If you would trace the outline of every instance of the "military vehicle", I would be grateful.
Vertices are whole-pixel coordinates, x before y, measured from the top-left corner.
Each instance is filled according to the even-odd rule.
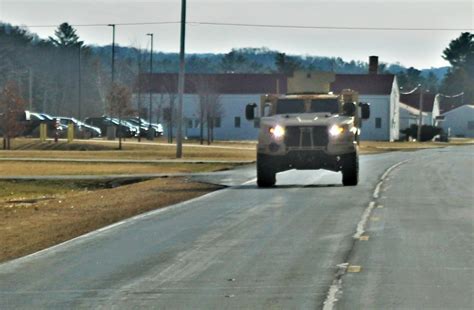
[[[259,187],[270,187],[276,184],[276,173],[292,169],[304,170],[313,169],[324,169],[337,172],[342,171],[342,182],[344,186],[357,186],[359,176],[358,147],[361,130],[362,119],[368,119],[370,115],[370,107],[368,103],[358,103],[358,92],[349,89],[343,90],[339,95],[329,92],[331,82],[335,80],[335,74],[319,72],[315,73],[295,72],[293,77],[288,78],[288,91],[286,95],[271,94],[263,95],[259,106],[255,103],[247,104],[245,117],[258,123],[260,128],[257,149],[257,183]]]

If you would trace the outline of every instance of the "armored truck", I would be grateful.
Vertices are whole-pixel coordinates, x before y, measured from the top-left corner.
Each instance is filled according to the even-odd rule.
[[[276,185],[276,173],[292,169],[304,170],[313,169],[324,169],[337,172],[342,171],[342,182],[344,186],[354,186],[358,184],[359,169],[358,156],[358,149],[362,120],[370,117],[370,107],[368,103],[358,102],[358,92],[348,89],[338,94],[329,93],[329,83],[334,80],[334,75],[329,73],[295,73],[293,77],[288,79],[288,93],[283,95],[273,94],[262,95],[260,105],[253,103],[246,105],[246,119],[258,122],[260,128],[257,149],[257,183],[259,187],[270,187]]]

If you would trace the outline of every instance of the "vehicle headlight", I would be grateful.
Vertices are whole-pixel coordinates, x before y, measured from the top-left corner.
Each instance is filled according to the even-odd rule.
[[[337,125],[332,125],[329,130],[329,134],[333,137],[337,137],[341,135],[345,130],[344,127]]]
[[[278,139],[282,138],[285,134],[285,130],[282,126],[278,125],[275,126],[270,128],[269,131],[274,138]]]

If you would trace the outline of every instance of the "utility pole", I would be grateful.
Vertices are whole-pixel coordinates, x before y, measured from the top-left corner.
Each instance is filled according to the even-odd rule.
[[[113,24],[108,24],[108,26],[112,27],[113,31],[112,32],[112,61],[111,74],[111,78],[112,84],[114,83],[115,79],[115,26],[117,25]]]
[[[141,78],[142,64],[141,66],[142,54],[141,49],[139,49],[138,52],[138,100],[137,104],[138,110],[138,131],[139,129],[138,136],[138,142],[141,142],[141,89],[142,87]]]
[[[112,92],[115,85],[115,28],[116,24],[109,24],[108,26],[112,27],[112,50],[111,79],[111,90]],[[117,132],[119,139],[119,148],[117,149],[121,150],[122,148],[122,121],[120,115],[119,116],[119,124],[117,127]]]
[[[422,85],[419,85],[420,94],[419,101],[419,117],[418,124],[417,137],[417,141],[420,142],[421,140],[421,129],[422,125],[423,109],[423,97],[424,89]]]
[[[148,122],[149,122],[148,134],[148,138],[149,140],[153,140],[153,134],[152,129],[153,129],[151,124],[152,122],[152,91],[151,82],[153,70],[153,41],[154,35],[153,33],[149,33],[146,35],[150,36],[151,41],[150,58],[150,62],[149,67],[150,65],[149,72],[148,84],[149,92],[149,112],[148,114],[149,118]]]
[[[185,74],[185,41],[186,19],[186,0],[181,0],[181,20],[180,43],[179,68],[178,91],[178,108],[177,137],[177,141],[176,158],[182,158],[182,129],[183,107],[184,84]]]
[[[32,90],[33,92],[33,71],[30,67],[28,70],[29,74],[29,110],[32,111],[33,97]],[[42,111],[43,113],[46,111]]]
[[[80,121],[82,118],[82,87],[81,82],[82,79],[81,74],[82,76],[81,67],[81,45],[78,45],[78,117]]]

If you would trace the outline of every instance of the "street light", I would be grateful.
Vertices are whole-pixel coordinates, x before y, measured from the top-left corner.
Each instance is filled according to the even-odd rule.
[[[108,26],[112,27],[113,30],[112,35],[112,61],[111,76],[112,84],[114,83],[115,69],[115,26],[117,25],[113,24],[108,24]]]
[[[151,43],[150,56],[150,67],[149,72],[150,72],[148,80],[149,96],[149,112],[148,114],[149,118],[148,139],[151,140],[153,139],[152,124],[151,126],[152,120],[152,94],[151,81],[153,70],[153,44],[154,34],[152,33],[147,33],[147,36],[150,36]],[[140,127],[140,122],[139,125]]]
[[[185,72],[185,41],[186,19],[186,0],[181,0],[181,22],[180,43],[179,68],[178,91],[178,109],[177,138],[177,142],[176,157],[181,159],[182,155],[182,125],[183,103],[184,86]]]
[[[417,141],[420,142],[421,142],[421,132],[423,112],[422,110],[423,108],[423,94],[424,90],[421,84],[417,85],[420,89],[419,108],[419,118],[417,132]]]
[[[81,46],[79,43],[78,48],[78,116],[79,120],[82,120],[82,82],[81,59]]]

